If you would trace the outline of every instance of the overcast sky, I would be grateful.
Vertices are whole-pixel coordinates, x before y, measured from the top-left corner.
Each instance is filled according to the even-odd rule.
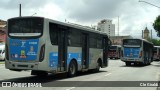
[[[160,9],[145,3],[143,3],[137,2],[140,0],[0,0],[0,19],[5,20],[6,20],[10,18],[19,16],[19,3],[23,4],[22,5],[22,16],[33,16],[31,15],[37,16],[41,16],[45,17],[64,22],[66,20],[65,19],[70,22],[85,25],[91,26],[92,25],[97,25],[98,22],[103,19],[111,19],[116,26],[116,36],[118,32],[117,33],[118,15],[120,18],[120,35],[132,35],[133,37],[140,38],[142,29],[143,29],[147,26],[149,30],[153,29],[153,37],[156,38],[156,33],[152,27],[152,24],[157,16],[160,15]],[[158,6],[160,6],[160,0],[143,0],[149,2]]]

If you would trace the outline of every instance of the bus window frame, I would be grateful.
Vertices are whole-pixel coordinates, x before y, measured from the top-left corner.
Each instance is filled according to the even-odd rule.
[[[122,43],[123,47],[142,47],[142,45],[143,41],[139,39],[124,39]],[[126,40],[139,40],[140,41],[140,45],[124,45],[124,41]]]
[[[40,17],[16,17],[18,18],[14,18],[8,19],[7,24],[7,35],[9,38],[16,39],[37,39],[43,36],[44,32],[45,22],[44,18]],[[38,36],[11,36],[9,31],[10,27],[9,29],[9,24],[10,22],[8,21],[12,20],[25,19],[33,19],[31,18],[42,19],[43,23],[42,21],[43,26],[42,24],[42,30],[40,35]]]

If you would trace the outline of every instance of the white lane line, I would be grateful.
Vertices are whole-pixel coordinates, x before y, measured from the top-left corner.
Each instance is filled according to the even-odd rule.
[[[103,76],[108,76],[112,74],[113,73],[109,73]]]
[[[71,90],[77,87],[72,87],[65,90]]]

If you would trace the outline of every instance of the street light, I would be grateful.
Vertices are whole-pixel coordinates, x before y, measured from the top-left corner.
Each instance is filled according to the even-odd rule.
[[[19,4],[19,17],[21,17],[21,4]]]
[[[139,0],[139,2],[147,3],[148,4],[154,6],[158,8],[160,8],[160,7],[153,4],[146,1],[143,1]]]

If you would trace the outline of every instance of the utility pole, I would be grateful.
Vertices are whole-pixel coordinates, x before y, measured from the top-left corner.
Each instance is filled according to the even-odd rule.
[[[152,28],[151,30],[151,41],[152,39]]]
[[[118,37],[119,35],[119,15],[118,18],[118,29],[117,27],[118,31]]]
[[[143,29],[142,31],[142,40],[143,38]]]
[[[19,17],[21,17],[21,4],[19,4]]]

